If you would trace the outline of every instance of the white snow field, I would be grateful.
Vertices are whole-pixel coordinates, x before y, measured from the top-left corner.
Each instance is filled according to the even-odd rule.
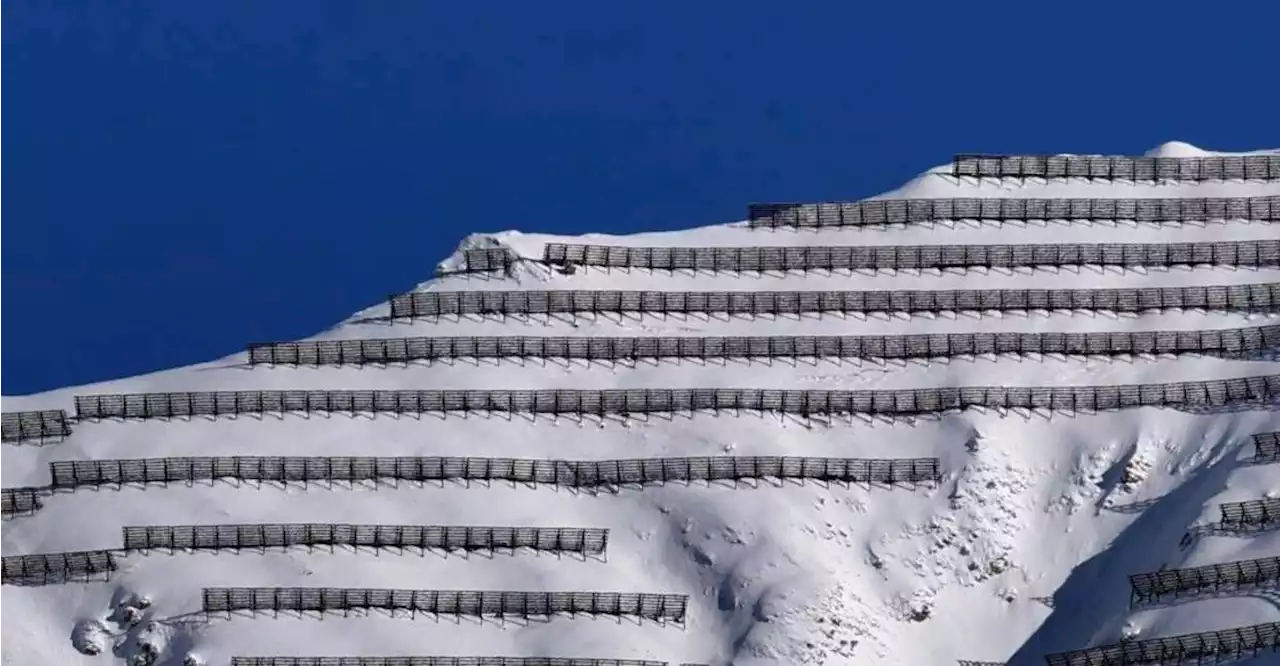
[[[36,487],[40,508],[5,516],[2,545],[7,580],[16,555],[111,550],[117,570],[81,581],[6,580],[0,600],[4,665],[230,664],[233,657],[501,656],[624,659],[715,665],[835,664],[920,666],[965,661],[1043,665],[1046,655],[1137,640],[1280,622],[1280,597],[1274,567],[1262,582],[1131,606],[1131,574],[1280,556],[1274,513],[1247,527],[1220,525],[1220,504],[1275,497],[1280,465],[1255,462],[1252,435],[1280,430],[1275,392],[1235,408],[1078,410],[972,408],[910,417],[719,410],[596,415],[461,411],[400,414],[287,412],[174,418],[77,418],[75,396],[161,392],[287,390],[726,388],[839,390],[1148,384],[1280,375],[1276,348],[1244,358],[1210,354],[998,354],[905,360],[825,357],[596,360],[553,358],[466,358],[344,365],[249,364],[246,352],[204,364],[3,401],[3,411],[67,410],[70,436],[4,443],[0,479],[5,489]],[[1280,268],[1236,266],[1000,268],[751,272],[555,267],[539,261],[548,242],[664,247],[1161,243],[1280,240],[1280,217],[1151,223],[1099,220],[977,220],[813,229],[722,224],[677,232],[570,238],[510,231],[472,236],[442,267],[462,269],[463,250],[497,246],[529,259],[497,272],[443,272],[414,291],[575,290],[756,291],[1132,288],[1280,283]],[[50,489],[50,462],[195,456],[440,456],[590,460],[716,456],[796,456],[870,459],[937,458],[941,480],[897,485],[775,478],[583,488],[501,481],[260,482],[225,479]],[[1277,313],[1176,309],[1122,314],[1086,310],[743,315],[610,313],[390,318],[387,303],[357,313],[314,340],[458,336],[860,336],[959,333],[1065,333],[1216,330],[1280,325]],[[662,622],[612,614],[492,617],[406,612],[202,612],[202,589],[222,587],[391,588],[415,590],[576,591],[688,595],[684,619]],[[607,528],[604,554],[380,548],[121,549],[124,526],[282,524]],[[954,176],[948,163],[874,199],[1023,198],[1228,198],[1280,196],[1277,177],[1204,180]],[[1169,157],[1220,155],[1172,142],[1148,154]],[[1166,655],[1164,662],[1111,655],[1105,663],[1180,663]],[[1266,651],[1237,663],[1280,663],[1278,653]],[[282,666],[308,661],[241,661]],[[320,277],[297,288],[324,289]]]

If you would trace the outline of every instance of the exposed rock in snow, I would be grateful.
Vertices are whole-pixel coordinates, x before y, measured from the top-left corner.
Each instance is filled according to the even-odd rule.
[[[100,654],[105,650],[111,640],[111,634],[105,625],[98,619],[85,619],[76,623],[73,629],[71,637],[74,648],[82,654],[92,656]]]

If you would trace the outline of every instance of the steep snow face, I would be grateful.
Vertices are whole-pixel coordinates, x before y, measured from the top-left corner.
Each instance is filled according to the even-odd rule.
[[[232,655],[480,655],[642,658],[713,664],[938,664],[963,659],[1039,664],[1043,654],[1137,637],[1204,631],[1276,620],[1280,613],[1267,596],[1227,597],[1129,613],[1128,574],[1279,554],[1276,535],[1185,537],[1194,525],[1213,521],[1220,502],[1259,498],[1277,486],[1277,467],[1247,465],[1249,434],[1280,429],[1275,411],[1199,414],[1144,409],[1089,415],[983,411],[898,422],[856,418],[800,419],[753,415],[657,415],[627,419],[333,416],[81,423],[64,443],[4,447],[3,487],[46,484],[49,461],[176,456],[288,455],[471,456],[596,459],[722,455],[940,457],[946,478],[935,487],[893,489],[786,483],[674,485],[596,494],[499,484],[309,485],[201,483],[54,494],[36,514],[4,522],[4,555],[118,547],[123,525],[318,522],[322,523],[603,527],[611,530],[606,558],[519,554],[490,557],[344,550],[128,555],[109,582],[3,589],[4,664],[197,663],[226,664]],[[468,360],[373,367],[251,367],[241,353],[217,361],[123,380],[4,400],[4,411],[70,407],[74,394],[247,389],[756,387],[771,388],[896,388],[969,385],[1062,385],[1177,381],[1276,373],[1277,362],[1193,358],[984,357],[924,363],[812,359],[594,363],[562,361]],[[355,315],[317,339],[466,335],[752,336],[1201,329],[1276,323],[1276,317],[1177,312],[1133,316],[1063,313],[789,317],[637,316],[468,318],[388,323],[384,304]],[[688,593],[689,618],[683,627],[587,618],[505,622],[369,616],[201,618],[200,588],[217,586],[306,586]],[[1098,269],[727,274],[581,269],[570,274],[522,263],[508,275],[448,275],[462,264],[458,254],[441,263],[446,275],[418,286],[425,290],[570,289],[759,290],[1130,287],[1273,282],[1280,271],[1213,268],[1126,271]],[[924,226],[807,231],[753,230],[736,223],[667,233],[569,238],[513,232],[472,235],[464,247],[506,246],[533,258],[551,241],[680,246],[1166,242],[1276,238],[1275,224],[1235,221],[1166,225],[1095,222],[1003,223],[960,221]],[[933,169],[883,197],[1218,197],[1280,195],[1278,183],[1133,183],[958,180]],[[1170,143],[1155,150],[1161,155],[1206,154],[1191,146]]]

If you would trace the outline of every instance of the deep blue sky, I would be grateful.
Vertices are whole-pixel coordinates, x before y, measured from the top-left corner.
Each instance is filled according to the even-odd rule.
[[[960,151],[1137,153],[1170,138],[1226,150],[1280,145],[1276,121],[1275,41],[1280,9],[1275,2],[1098,2],[845,0],[840,2],[581,1],[577,2],[288,1],[20,2],[3,3],[3,393],[13,395],[207,360],[239,350],[247,342],[304,337],[425,278],[468,232],[508,229],[570,233],[670,229],[740,219],[749,201],[845,199],[875,194]]]

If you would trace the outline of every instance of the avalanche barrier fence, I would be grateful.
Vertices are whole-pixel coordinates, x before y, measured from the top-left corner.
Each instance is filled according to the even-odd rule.
[[[28,585],[43,585],[67,582],[74,580],[90,580],[100,576],[108,575],[117,568],[113,553],[107,550],[99,550],[12,556],[0,557],[0,570],[3,584]]]
[[[495,247],[493,248],[471,248],[463,251],[463,268],[460,272],[467,273],[497,271],[504,271],[510,268],[519,258],[507,247]]]
[[[634,659],[540,657],[458,656],[405,656],[383,657],[378,656],[318,657],[261,656],[257,657],[232,657],[230,666],[668,666],[670,662]]]
[[[348,612],[352,610],[382,610],[439,615],[518,617],[546,617],[562,614],[629,616],[661,622],[684,622],[688,599],[687,595],[640,593],[556,591],[552,592],[343,588],[258,587],[254,588],[205,588],[202,593],[202,611],[206,613],[234,613],[239,611],[268,612]]]
[[[602,555],[607,548],[608,530],[603,528],[573,528],[320,524],[290,524],[193,525],[185,526],[127,526],[123,528],[122,545],[119,549],[6,556],[2,557],[3,584],[40,585],[90,579],[116,571],[116,554],[164,549],[170,551],[266,549],[296,546],[346,546],[374,548],[412,548],[446,550],[493,551],[524,549],[558,553],[578,553],[584,555]]]
[[[918,245],[727,247],[652,247],[549,243],[545,246],[543,261],[549,265],[673,271],[679,270],[733,272],[864,270],[918,270],[968,268],[1012,268],[1095,266],[1157,268],[1179,266],[1280,267],[1280,241],[1269,240],[1182,243],[1038,244],[1004,245]]]
[[[1254,455],[1249,461],[1253,463],[1268,463],[1277,461],[1278,454],[1280,454],[1280,432],[1255,433],[1251,438],[1254,445]]]
[[[459,551],[531,550],[599,555],[606,551],[609,530],[602,528],[460,526],[295,523],[291,524],[272,524],[123,526],[123,548],[128,551],[167,550],[229,550],[275,548],[298,546],[345,546],[379,548],[411,548]]]
[[[71,434],[70,422],[66,410],[7,412],[0,414],[0,440],[6,443],[16,443],[31,440],[61,439]]]
[[[1261,499],[1219,504],[1221,519],[1220,527],[1231,529],[1249,529],[1274,524],[1280,517],[1280,498],[1267,498]]]
[[[250,414],[321,413],[389,413],[393,414],[504,413],[591,416],[626,416],[657,413],[730,412],[736,415],[743,411],[804,416],[861,415],[914,416],[979,408],[1002,409],[1043,409],[1076,412],[1091,412],[1143,407],[1201,410],[1275,404],[1280,392],[1280,374],[1164,384],[1032,387],[986,386],[873,390],[707,388],[669,389],[422,390],[283,390],[89,395],[75,397],[77,419],[162,419],[201,416],[218,417]]]
[[[1053,354],[1089,356],[1195,354],[1237,358],[1280,349],[1280,325],[1224,329],[1075,333],[965,333],[846,336],[753,336],[723,337],[663,336],[641,337],[538,337],[534,336],[377,338],[259,343],[249,344],[247,351],[249,365],[358,365],[466,358],[489,359],[563,359],[612,361],[646,359],[799,358],[925,359],[1007,354]]]
[[[592,460],[431,457],[277,457],[240,456],[64,461],[49,462],[52,487],[63,489],[125,483],[149,484],[224,479],[255,481],[353,481],[398,480],[411,481],[494,480],[581,488],[690,481],[727,481],[771,478],[877,484],[936,482],[942,480],[939,458],[870,459],[744,456]]]
[[[1182,157],[1079,156],[958,154],[952,159],[952,177],[1005,178],[1041,178],[1048,179],[1081,178],[1098,180],[1151,181],[1183,181],[1192,182],[1238,180],[1274,181],[1280,179],[1280,155],[1266,155]]]
[[[1228,562],[1190,568],[1176,569],[1130,575],[1131,591],[1130,607],[1134,609],[1161,603],[1171,598],[1197,597],[1222,592],[1238,592],[1280,582],[1280,556]]]
[[[390,319],[476,315],[512,316],[516,315],[669,314],[771,315],[976,312],[991,311],[1101,311],[1127,313],[1173,310],[1196,310],[1267,313],[1280,309],[1280,283],[1150,288],[1068,289],[813,291],[719,291],[713,292],[577,290],[410,292],[390,297]]]
[[[1276,651],[1280,634],[1280,621],[1207,632],[1148,639],[1046,655],[1047,666],[1152,666],[1182,664],[1193,660],[1197,664],[1219,663],[1241,657]]]
[[[28,515],[32,514],[40,509],[42,505],[40,498],[40,489],[29,487],[22,487],[18,488],[9,488],[0,490],[0,513],[5,518]]]
[[[753,228],[820,228],[929,223],[961,220],[1006,221],[1045,221],[1052,220],[1169,223],[1245,220],[1269,222],[1280,221],[1280,196],[1228,198],[1141,198],[1137,199],[1089,198],[970,198],[902,199],[804,203],[796,202],[756,203],[748,206],[748,225]]]

